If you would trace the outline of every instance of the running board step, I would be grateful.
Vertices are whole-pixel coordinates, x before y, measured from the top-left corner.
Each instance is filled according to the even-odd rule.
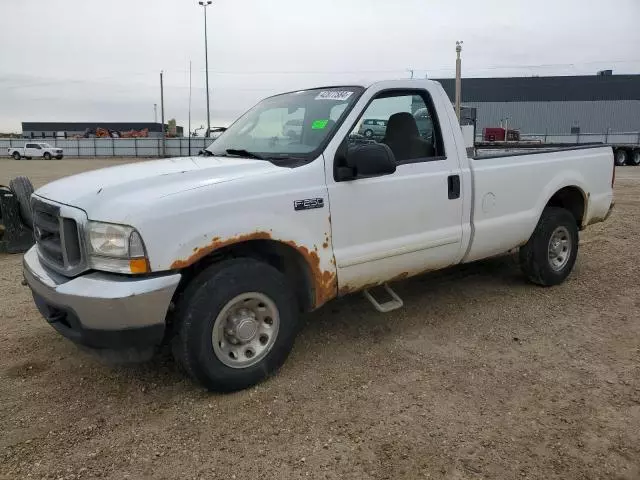
[[[391,298],[392,299],[381,304],[375,299],[368,289],[364,290],[363,293],[365,297],[374,307],[374,308],[380,312],[385,313],[401,308],[403,305],[403,301],[386,283],[381,286],[384,288]]]

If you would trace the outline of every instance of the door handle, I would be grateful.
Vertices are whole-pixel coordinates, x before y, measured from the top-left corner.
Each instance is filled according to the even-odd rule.
[[[456,199],[460,198],[460,175],[450,175],[448,178],[448,199]]]

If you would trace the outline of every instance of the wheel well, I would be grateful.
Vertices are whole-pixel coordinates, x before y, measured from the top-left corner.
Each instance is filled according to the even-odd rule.
[[[563,188],[555,193],[549,200],[546,206],[549,207],[558,207],[563,208],[572,213],[579,228],[582,226],[585,208],[585,196],[580,188],[573,186]]]
[[[283,273],[290,282],[293,288],[302,311],[311,311],[314,307],[314,289],[313,276],[310,268],[302,254],[293,247],[284,243],[272,240],[260,239],[236,243],[219,249],[204,257],[188,267],[182,270],[184,287],[196,275],[211,264],[226,258],[235,258],[244,257],[253,258],[267,263]]]

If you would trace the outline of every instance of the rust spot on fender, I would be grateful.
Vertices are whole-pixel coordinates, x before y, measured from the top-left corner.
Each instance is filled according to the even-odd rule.
[[[337,281],[335,273],[330,271],[323,271],[320,267],[320,258],[315,250],[310,250],[306,247],[297,245],[294,241],[285,241],[284,243],[294,248],[302,254],[310,268],[313,277],[314,283],[315,302],[314,306],[317,308],[337,296]]]
[[[322,245],[324,249],[327,249],[328,247],[328,243],[326,240]]]
[[[221,240],[220,237],[214,237],[210,244],[199,248],[195,248],[192,255],[185,259],[175,260],[170,267],[172,269],[181,269],[190,266],[214,251],[232,244],[253,240],[258,240],[271,239],[271,234],[264,232],[255,232],[255,233],[236,236],[225,240]]]
[[[304,246],[300,246],[293,241],[286,241],[274,239],[295,248],[304,258],[310,268],[313,279],[314,295],[315,299],[314,307],[318,307],[337,296],[337,281],[335,272],[327,270],[323,271],[320,266],[320,258],[317,252],[317,246],[312,250]],[[269,240],[273,239],[271,233],[258,231],[250,234],[240,235],[223,240],[218,237],[213,238],[208,245],[194,249],[194,253],[189,258],[174,261],[171,265],[170,269],[181,269],[190,266],[214,251],[227,246],[253,240]]]

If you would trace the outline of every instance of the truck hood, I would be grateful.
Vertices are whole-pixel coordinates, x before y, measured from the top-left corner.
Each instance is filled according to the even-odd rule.
[[[254,176],[278,172],[283,169],[265,161],[249,159],[222,157],[185,157],[151,161],[145,161],[95,170],[68,177],[50,183],[35,191],[36,195],[56,202],[84,209],[91,219],[98,206],[103,207],[110,203],[130,203],[132,210],[139,206],[151,204],[157,199],[185,191]]]

